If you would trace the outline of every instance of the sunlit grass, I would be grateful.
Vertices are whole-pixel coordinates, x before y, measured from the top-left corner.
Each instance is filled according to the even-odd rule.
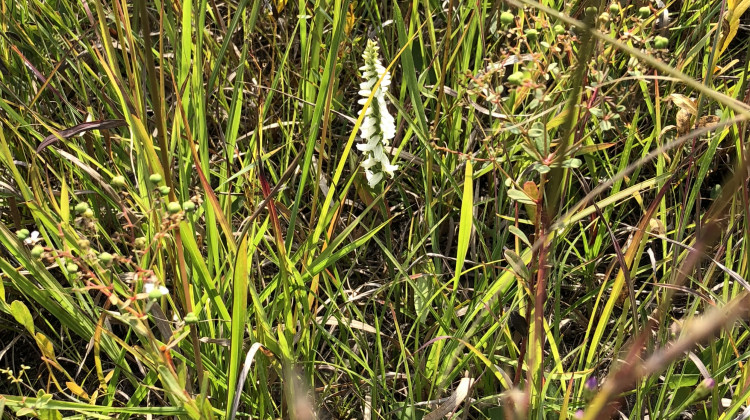
[[[133,415],[190,418],[445,418],[604,418],[619,412],[631,418],[735,418],[750,398],[747,376],[748,199],[745,135],[748,45],[740,19],[744,4],[703,1],[670,3],[668,27],[661,7],[605,2],[595,8],[554,1],[380,3],[335,1],[137,2],[0,2],[0,311],[5,326],[0,337],[0,411],[5,416],[128,418]],[[368,83],[383,83],[381,92],[362,89],[362,55],[369,40],[375,41],[388,76],[367,73]],[[359,149],[386,110],[395,120],[376,142],[384,154]],[[386,172],[377,181],[363,166]]]

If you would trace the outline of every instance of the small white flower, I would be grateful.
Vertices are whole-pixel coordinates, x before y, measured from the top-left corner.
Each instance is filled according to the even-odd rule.
[[[363,55],[364,65],[360,67],[364,81],[359,84],[359,94],[363,97],[357,101],[363,106],[371,95],[374,98],[365,112],[365,116],[360,128],[360,133],[363,143],[356,145],[357,149],[364,153],[365,157],[361,164],[365,171],[366,178],[370,187],[375,187],[383,178],[383,172],[392,178],[398,166],[392,165],[384,149],[395,136],[395,120],[388,110],[385,93],[391,82],[390,76],[380,62],[378,55],[378,45],[373,41],[369,39]],[[377,89],[373,93],[373,87],[382,76],[383,79]]]
[[[143,292],[147,294],[151,293],[154,290],[155,284],[150,282],[147,282],[143,284]]]
[[[160,286],[156,289],[156,284],[152,282],[145,282],[143,285],[143,293],[149,294],[150,295],[154,290],[158,290],[159,293],[163,296],[163,295],[167,295],[170,291],[164,286]]]
[[[23,240],[24,244],[27,245],[31,246],[35,245],[42,240],[38,231],[32,231],[29,236],[29,237]]]
[[[93,115],[89,113],[86,118],[85,122],[88,123],[93,121]],[[76,136],[81,137],[84,135],[86,131],[83,131]]]
[[[370,169],[365,169],[366,178],[370,187],[373,188],[382,180],[383,176],[382,172],[373,173]]]

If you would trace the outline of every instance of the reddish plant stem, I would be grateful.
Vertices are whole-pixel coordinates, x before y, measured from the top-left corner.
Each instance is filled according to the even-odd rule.
[[[537,353],[536,349],[539,348],[539,356],[541,360],[538,361],[539,366],[543,366],[544,354],[544,341],[543,326],[544,308],[546,300],[546,288],[547,280],[546,260],[549,247],[547,242],[548,222],[543,207],[544,190],[546,182],[546,176],[542,175],[540,182],[539,194],[536,198],[536,228],[535,241],[540,245],[537,252],[536,265],[536,280],[532,288],[534,295],[534,337],[533,346],[528,350],[529,356],[529,384],[532,385],[533,372],[531,368],[536,365],[535,360]],[[537,382],[533,384],[536,388],[538,395],[541,395],[543,379],[543,375],[540,375]],[[526,394],[530,397],[531,393]]]

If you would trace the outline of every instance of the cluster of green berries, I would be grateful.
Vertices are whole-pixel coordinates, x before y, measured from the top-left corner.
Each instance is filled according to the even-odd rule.
[[[87,202],[81,202],[77,204],[76,204],[74,208],[75,213],[85,218],[92,218],[94,215],[93,211],[89,206]]]
[[[621,11],[620,3],[616,2],[609,5],[609,13],[605,12],[598,15],[598,23],[605,24],[610,21],[611,16],[619,16]],[[507,27],[515,21],[515,15],[509,11],[503,11],[500,16],[500,21],[503,26]],[[668,47],[669,40],[665,37],[658,35],[653,38],[653,44],[656,49],[664,49]],[[643,6],[638,9],[638,16],[642,19],[648,19],[653,13],[651,8],[647,6]],[[535,29],[528,29],[524,31],[528,42],[535,42],[538,38],[538,31]],[[592,18],[596,17],[598,13],[598,8],[594,7],[589,7],[584,10],[586,15]],[[554,35],[562,35],[565,31],[565,26],[558,24],[552,28]]]
[[[188,200],[181,204],[175,201],[167,203],[167,211],[171,214],[176,214],[182,211],[190,212],[195,210],[196,206],[194,202]],[[150,183],[156,185],[160,183],[163,179],[162,175],[157,173],[150,175],[149,180]],[[158,186],[157,189],[162,196],[166,196],[170,193],[170,188],[164,185],[165,186]]]

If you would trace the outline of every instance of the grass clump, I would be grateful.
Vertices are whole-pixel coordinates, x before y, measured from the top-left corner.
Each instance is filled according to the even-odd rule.
[[[233,418],[610,418],[733,418],[748,410],[749,221],[747,141],[748,41],[741,23],[748,4],[702,0],[642,6],[623,2],[583,3],[552,1],[378,3],[369,1],[272,2],[5,2],[0,17],[0,312],[2,322],[0,417],[83,418],[172,417],[190,419]]]

